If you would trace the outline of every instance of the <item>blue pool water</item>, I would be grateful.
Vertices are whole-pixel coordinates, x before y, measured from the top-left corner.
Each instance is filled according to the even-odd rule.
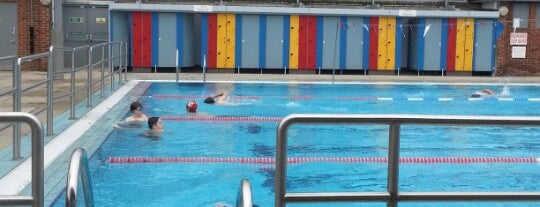
[[[469,94],[486,87],[498,92],[502,90],[502,86],[460,85],[425,85],[314,84],[195,83],[153,83],[140,100],[147,115],[163,117],[166,131],[159,139],[150,139],[144,136],[145,126],[140,129],[115,129],[92,157],[90,162],[96,206],[213,206],[217,203],[234,204],[240,180],[246,178],[252,183],[254,203],[260,206],[273,206],[274,164],[209,162],[111,163],[109,159],[117,157],[190,158],[275,158],[275,143],[277,120],[293,113],[379,114],[484,115],[540,116],[540,91],[538,86],[511,86],[511,97],[502,98],[468,99]],[[540,157],[540,129],[533,127],[428,126],[405,125],[401,130],[401,157]],[[538,163],[401,163],[400,168],[400,191],[540,191]],[[388,127],[380,125],[294,125],[289,132],[289,157],[311,158],[316,157],[336,158],[345,157],[387,157]],[[386,163],[359,162],[355,163],[329,162],[309,162],[288,164],[287,189],[291,192],[317,192],[386,191]],[[229,91],[229,105],[208,105],[201,103],[205,96],[222,90]],[[188,100],[196,100],[199,104],[199,114],[214,118],[203,119],[186,113],[184,106]],[[535,206],[535,203],[474,203],[467,206]],[[463,206],[465,203],[403,203],[399,206]],[[385,206],[385,203],[323,204],[316,206]],[[52,206],[63,206],[63,194]],[[306,206],[296,204],[288,206]]]

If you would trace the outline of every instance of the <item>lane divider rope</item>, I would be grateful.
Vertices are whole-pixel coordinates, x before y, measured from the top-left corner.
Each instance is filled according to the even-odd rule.
[[[275,158],[271,157],[188,157],[109,157],[109,162],[112,163],[235,163],[258,164],[275,164]],[[470,163],[535,163],[540,162],[540,158],[526,157],[403,157],[399,159],[401,163],[453,163],[457,164]],[[286,159],[288,163],[328,162],[343,163],[385,163],[389,160],[385,157],[291,157]]]
[[[278,122],[282,120],[282,117],[262,117],[240,116],[167,116],[165,117],[161,117],[162,120],[173,121],[244,121],[263,122]]]
[[[461,100],[470,101],[477,101],[488,100],[491,98],[469,98],[437,97],[433,98],[413,97],[383,97],[361,96],[318,96],[306,95],[304,96],[295,95],[291,96],[230,96],[227,98],[234,100],[259,100],[265,98],[285,98],[293,100],[307,100],[328,99],[347,100],[370,101],[395,101],[393,100],[402,101],[457,101]],[[151,95],[153,96],[148,96],[149,98],[164,99],[202,99],[206,96],[196,95]],[[499,101],[527,101],[536,102],[540,101],[540,98],[521,98],[501,97],[493,98]]]

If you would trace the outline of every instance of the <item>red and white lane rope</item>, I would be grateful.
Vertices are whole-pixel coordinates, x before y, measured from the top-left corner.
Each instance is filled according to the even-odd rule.
[[[259,100],[265,98],[284,98],[292,100],[317,100],[326,99],[345,100],[368,101],[434,101],[439,101],[444,102],[460,100],[475,101],[480,101],[488,98],[475,98],[453,97],[424,98],[422,97],[403,97],[399,98],[389,97],[362,96],[324,96],[302,95],[292,95],[288,96],[284,95],[285,96],[229,96],[228,98],[232,100]],[[204,99],[206,96],[198,95],[153,95],[149,98],[162,99]],[[524,101],[539,102],[540,98],[535,97],[527,98],[498,97],[494,98],[499,101]]]
[[[281,121],[282,117],[260,117],[240,116],[169,116],[165,117],[161,117],[162,120],[175,121],[225,121],[223,122],[230,121],[242,121],[263,122],[277,122]]]
[[[109,162],[112,163],[235,163],[258,164],[275,164],[275,158],[271,157],[188,157],[109,157]],[[540,158],[526,157],[403,157],[399,159],[401,163],[454,163],[458,164],[467,163],[535,163],[540,162]],[[287,159],[288,163],[326,162],[345,163],[385,163],[389,160],[385,157],[292,157]]]

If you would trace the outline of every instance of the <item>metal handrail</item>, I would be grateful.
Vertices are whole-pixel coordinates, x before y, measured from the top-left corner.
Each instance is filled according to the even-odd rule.
[[[275,206],[280,207],[285,206],[287,202],[321,202],[354,201],[358,202],[375,201],[386,202],[388,206],[397,206],[398,201],[516,201],[540,201],[540,192],[399,192],[398,185],[400,130],[400,126],[404,124],[439,125],[487,125],[540,126],[540,117],[522,116],[441,116],[419,115],[346,115],[324,114],[306,114],[302,115],[295,114],[285,117],[279,124],[277,130],[276,144],[275,183]],[[309,193],[287,193],[285,187],[287,150],[287,135],[289,127],[294,124],[382,124],[389,125],[387,192],[331,192]]]
[[[207,65],[207,59],[206,54],[204,54],[203,59],[203,69],[202,67],[203,71],[202,71],[203,73],[203,82],[206,83],[206,79]]]
[[[116,42],[112,43],[104,43],[93,46],[87,45],[72,48],[55,46],[51,46],[48,52],[21,57],[12,56],[0,57],[0,61],[13,60],[13,76],[12,88],[8,88],[0,90],[0,96],[13,95],[13,112],[21,112],[22,108],[22,103],[21,99],[24,92],[37,88],[45,84],[47,85],[47,98],[45,107],[32,110],[36,114],[46,111],[46,124],[47,128],[46,135],[49,136],[53,135],[53,127],[54,113],[53,115],[54,101],[58,98],[71,97],[70,112],[70,118],[75,119],[75,97],[78,92],[87,88],[89,93],[87,99],[91,107],[92,101],[91,87],[98,82],[101,82],[101,97],[103,97],[104,80],[106,76],[114,77],[114,72],[112,67],[108,75],[103,74],[105,61],[111,62],[112,54],[104,60],[105,54],[105,45],[108,45],[110,50],[111,45],[117,44],[120,52],[120,56],[114,58],[120,58],[120,70],[119,75],[121,78],[122,69],[127,71],[127,67],[122,67],[122,61],[127,59],[127,43],[124,52],[122,46],[123,42]],[[93,82],[90,74],[88,74],[88,80],[84,87],[76,90],[75,83],[75,72],[83,69],[90,68],[96,65],[91,61],[85,66],[75,69],[75,60],[74,56],[75,52],[80,51],[88,50],[90,61],[92,56],[91,49],[94,47],[102,47],[102,59],[97,63],[101,63],[102,76],[99,81]],[[67,71],[53,72],[53,58],[55,50],[70,52],[72,61],[70,73],[71,77],[70,93],[54,97],[53,85],[54,83],[53,78],[55,74],[63,74]],[[47,75],[46,79],[34,82],[31,86],[22,87],[21,68],[23,63],[41,59],[48,58]],[[0,131],[6,129],[10,126],[13,126],[13,160],[21,159],[21,130],[20,123],[14,123],[0,126]],[[114,90],[114,79],[111,77],[111,90]],[[122,84],[121,79],[119,79],[119,84]],[[113,66],[109,64],[109,67]]]
[[[88,160],[86,153],[84,149],[79,147],[74,150],[71,157],[70,162],[66,185],[66,194],[65,207],[75,207],[77,204],[77,195],[79,176],[81,179],[84,198],[85,204],[86,207],[93,207],[94,203],[93,192],[91,178],[89,171]]]
[[[238,191],[236,203],[235,207],[253,207],[252,196],[252,189],[249,180],[245,179],[242,179],[240,183],[240,187]]]
[[[47,95],[52,94],[52,70],[51,72],[52,64],[52,46],[49,52],[46,52],[28,56],[18,58],[16,63],[13,75],[14,85],[15,90],[13,93],[13,112],[21,112],[21,97],[22,93],[36,87],[46,83],[47,85]],[[22,63],[40,59],[47,58],[48,62],[47,78],[44,80],[30,86],[24,89],[22,88],[21,79],[21,69]],[[20,123],[15,123],[13,129],[13,149],[12,156],[14,160],[21,158],[21,130]],[[53,129],[52,123],[53,103],[51,99],[47,97],[46,109],[47,113],[47,135],[52,135]]]
[[[0,112],[0,122],[23,122],[29,125],[32,133],[32,167],[32,196],[8,196],[0,195],[0,205],[31,205],[35,207],[39,207],[44,206],[44,153],[43,130],[42,124],[36,116],[30,113],[22,112]]]

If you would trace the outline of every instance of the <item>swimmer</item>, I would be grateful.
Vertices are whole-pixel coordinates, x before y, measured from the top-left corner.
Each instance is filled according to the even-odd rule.
[[[494,92],[489,89],[482,89],[484,90],[474,92],[470,97],[473,98],[478,98],[491,97],[497,95]]]
[[[160,117],[150,117],[148,120],[148,125],[149,129],[145,134],[146,136],[151,137],[159,137],[162,133],[164,130],[164,126]]]
[[[148,119],[146,115],[142,112],[143,107],[141,103],[137,102],[132,102],[130,106],[130,111],[132,114],[131,116],[126,118],[125,122],[143,122],[148,121]]]
[[[198,106],[197,102],[193,101],[190,101],[186,103],[186,111],[190,113],[196,113],[197,111]]]
[[[208,96],[204,101],[204,103],[209,104],[224,104],[226,101],[227,96],[227,92],[223,92],[214,95]],[[217,101],[216,99],[217,97]]]
[[[135,129],[140,128],[143,126],[144,122],[148,121],[148,119],[146,115],[142,112],[142,108],[143,108],[142,104],[138,102],[133,102],[130,104],[130,108],[131,116],[128,117],[122,122],[117,123],[113,125],[114,128],[123,129]]]

